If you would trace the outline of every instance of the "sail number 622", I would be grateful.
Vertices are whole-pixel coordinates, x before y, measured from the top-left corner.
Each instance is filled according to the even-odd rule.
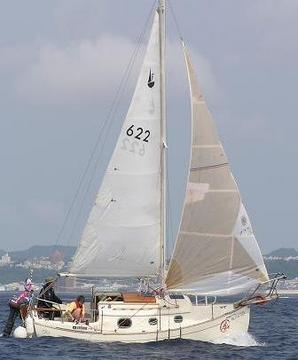
[[[149,130],[145,130],[141,127],[138,127],[135,131],[134,128],[136,126],[132,125],[126,130],[127,137],[128,136],[134,136],[135,139],[141,140],[145,142],[148,142],[148,139],[150,135],[150,131]]]

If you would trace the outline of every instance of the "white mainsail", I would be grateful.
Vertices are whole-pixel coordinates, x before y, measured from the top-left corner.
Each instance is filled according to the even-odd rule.
[[[70,269],[70,273],[94,276],[114,276],[118,277],[141,276],[156,274],[160,271],[161,245],[161,163],[160,159],[161,147],[160,63],[159,14],[156,12],[154,19],[150,37],[144,60],[141,69],[134,94],[115,149],[105,174],[94,205],[92,209],[85,228],[77,251]]]
[[[184,51],[190,87],[192,110],[192,141],[190,166],[184,207],[179,231],[166,279],[167,289],[196,289],[197,293],[222,295],[240,292],[256,283],[268,280],[268,276],[259,247],[254,236],[250,222],[242,202],[238,188],[231,172],[225,152],[218,138],[214,123],[198,85],[189,55],[184,46]]]

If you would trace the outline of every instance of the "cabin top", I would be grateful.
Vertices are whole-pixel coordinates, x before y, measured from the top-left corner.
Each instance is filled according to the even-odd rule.
[[[143,295],[136,293],[123,293],[123,300],[124,302],[135,303],[156,303],[156,298],[153,296],[147,295]]]
[[[156,299],[154,296],[150,295],[144,295],[137,293],[131,293],[103,292],[105,293],[100,293],[96,294],[96,302],[113,302],[117,301],[127,303],[156,303]]]

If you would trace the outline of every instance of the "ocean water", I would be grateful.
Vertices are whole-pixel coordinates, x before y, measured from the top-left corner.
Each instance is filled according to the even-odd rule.
[[[158,360],[169,359],[173,360],[184,359],[227,359],[232,360],[237,359],[268,359],[291,360],[298,359],[298,297],[281,298],[266,305],[253,307],[251,313],[251,324],[249,333],[225,338],[223,343],[214,344],[187,340],[175,340],[143,344],[126,344],[118,343],[98,344],[64,338],[48,338],[50,337],[28,339],[0,338],[0,359],[37,359],[58,359],[62,360],[71,359],[82,359],[86,360],[93,359],[154,359]],[[7,302],[10,294],[0,293],[0,320],[1,332],[8,314]]]

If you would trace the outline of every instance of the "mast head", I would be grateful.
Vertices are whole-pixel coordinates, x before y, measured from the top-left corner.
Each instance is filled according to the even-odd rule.
[[[158,11],[162,14],[164,13],[165,9],[165,0],[159,0]]]

